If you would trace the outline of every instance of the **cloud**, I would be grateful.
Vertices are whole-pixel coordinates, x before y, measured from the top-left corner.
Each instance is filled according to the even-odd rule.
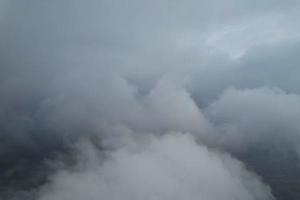
[[[118,199],[128,199],[132,200],[139,199],[197,199],[201,198],[209,200],[222,198],[223,199],[272,199],[269,188],[263,185],[255,175],[245,170],[242,164],[228,155],[212,151],[203,146],[197,144],[192,136],[188,134],[171,133],[158,138],[153,136],[143,144],[138,143],[136,147],[126,147],[112,152],[108,152],[104,161],[94,147],[87,144],[81,146],[81,151],[85,151],[87,156],[80,158],[76,167],[72,170],[62,170],[57,172],[51,179],[50,183],[44,187],[40,195],[40,200],[57,199],[65,200],[72,199],[105,199],[109,200]]]
[[[72,175],[83,177],[88,182],[86,174],[98,172],[113,173],[103,166],[136,168],[127,163],[136,157],[149,162],[149,170],[157,169],[158,173],[163,173],[170,161],[163,161],[156,166],[149,161],[160,159],[160,151],[164,151],[164,145],[178,141],[185,148],[171,146],[170,156],[175,156],[174,171],[180,174],[186,158],[176,157],[190,148],[196,162],[208,161],[207,168],[215,166],[207,175],[203,174],[206,169],[197,171],[191,166],[187,166],[197,177],[207,179],[220,172],[220,182],[228,183],[228,188],[217,187],[204,193],[209,199],[218,194],[230,199],[233,188],[238,187],[232,194],[251,199],[257,194],[248,188],[260,181],[246,169],[254,171],[269,184],[278,199],[296,199],[297,188],[288,196],[288,189],[281,188],[270,178],[280,174],[282,169],[298,175],[298,169],[287,170],[285,163],[297,166],[298,162],[295,152],[299,143],[299,66],[299,28],[297,22],[299,15],[299,2],[295,0],[281,1],[218,0],[206,1],[193,0],[183,1],[173,1],[157,0],[149,2],[137,0],[124,1],[68,0],[38,1],[0,0],[0,194],[0,198],[9,199],[12,193],[17,193],[23,199],[44,185],[53,170],[60,174],[60,168],[48,169],[47,161],[60,161],[69,163],[79,153],[73,149],[81,140],[90,140],[98,145],[98,149],[90,148],[100,154],[107,151],[115,161],[107,160],[91,164],[96,169],[83,169],[73,174],[71,169],[61,173],[67,180],[73,180]],[[69,185],[55,175],[52,183],[54,188],[61,184],[67,184],[70,190],[80,186],[84,192],[90,189],[80,185]],[[177,187],[179,181],[167,172],[164,178],[171,182],[162,182],[162,187]],[[244,177],[231,172],[233,166],[239,166],[236,171],[246,174],[250,173],[254,181],[245,186]],[[198,186],[187,183],[181,190],[183,195],[197,195],[199,191],[191,188]],[[200,145],[182,136],[166,136],[172,131],[190,133]],[[146,192],[154,191],[160,195],[169,195],[151,182],[154,188],[140,188]],[[127,152],[128,143],[142,145],[137,153]],[[126,174],[122,174],[115,190],[125,187]],[[281,157],[277,160],[278,171],[269,170],[275,157]],[[108,187],[102,177],[96,173],[102,187]],[[224,169],[220,167],[224,157],[229,160]],[[243,187],[231,182],[234,175]],[[293,180],[298,177],[287,173],[286,179]],[[240,159],[246,167],[242,167],[239,162],[227,155]],[[141,144],[135,141],[145,137],[147,142]],[[137,183],[133,181],[133,186],[142,187]],[[142,171],[147,170],[147,166],[142,165]],[[186,180],[191,181],[192,177],[186,176]],[[7,191],[10,196],[2,197]],[[142,174],[144,179],[152,178]],[[215,151],[209,150],[204,146],[208,146]],[[206,185],[201,181],[201,187]]]
[[[299,109],[294,109],[300,107],[300,97],[296,94],[289,94],[277,88],[265,88],[249,89],[241,90],[232,88],[225,91],[218,100],[211,104],[208,108],[209,118],[219,125],[224,126],[230,124],[236,127],[236,131],[244,140],[246,147],[248,142],[250,145],[262,142],[268,143],[273,139],[279,139],[281,142],[288,141],[292,144],[298,145],[299,139],[299,132],[300,128],[298,123]]]
[[[232,88],[227,90],[221,95],[219,99],[210,105],[207,112],[214,124],[222,132],[219,135],[219,145],[243,161],[248,166],[262,176],[263,179],[271,186],[273,193],[277,199],[295,198],[299,197],[297,193],[298,187],[293,187],[298,184],[300,168],[299,169],[300,158],[298,153],[299,139],[299,117],[300,99],[299,94],[287,93],[277,88],[265,88],[249,89],[242,90]]]

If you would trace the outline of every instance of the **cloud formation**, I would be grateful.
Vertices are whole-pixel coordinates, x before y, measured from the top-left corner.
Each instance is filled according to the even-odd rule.
[[[130,199],[210,199],[272,199],[272,194],[279,200],[290,200],[299,199],[299,134],[300,99],[299,68],[300,32],[298,22],[300,5],[297,0],[280,1],[276,0],[253,1],[247,0],[177,1],[155,0],[150,2],[137,0],[124,1],[116,0],[75,0],[29,1],[13,0],[0,0],[0,199],[18,200],[23,199],[37,200],[81,198]]]
[[[226,199],[272,199],[269,188],[263,185],[254,174],[247,172],[241,163],[227,155],[211,151],[204,146],[198,145],[191,135],[179,133],[171,133],[159,138],[155,137],[148,138],[142,146],[139,142],[134,146],[127,147],[108,153],[107,158],[103,161],[98,151],[88,144],[80,145],[85,156],[80,158],[79,165],[72,170],[64,170],[60,171],[51,178],[50,184],[45,186],[40,195],[40,200],[61,199],[66,200],[89,199],[93,200],[100,199],[115,200],[120,199],[133,200],[144,199],[148,200],[152,199],[165,200],[173,199],[177,200],[186,199]]]

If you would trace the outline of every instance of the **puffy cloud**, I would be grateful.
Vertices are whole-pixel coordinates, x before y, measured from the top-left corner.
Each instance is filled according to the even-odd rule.
[[[298,145],[300,134],[299,136],[300,127],[298,121],[299,121],[300,107],[300,97],[296,94],[289,94],[279,89],[273,88],[264,88],[240,90],[233,88],[227,90],[221,95],[219,99],[210,105],[207,110],[211,120],[213,120],[218,125],[223,126],[230,125],[236,127],[236,132],[242,139],[245,143],[245,145],[250,144],[255,144],[262,142],[268,143],[273,139],[280,139],[281,142],[288,141],[292,144]]]
[[[95,136],[103,151],[112,150],[112,158],[118,160],[121,149],[144,135],[163,135],[168,131],[189,132],[201,143],[232,154],[238,157],[251,169],[251,163],[258,163],[265,157],[253,156],[253,162],[245,158],[255,154],[262,146],[272,150],[278,147],[292,155],[289,150],[295,151],[299,142],[298,109],[299,75],[299,36],[298,32],[299,4],[297,0],[281,1],[277,0],[253,1],[246,0],[176,1],[155,0],[150,2],[134,0],[127,1],[111,0],[96,1],[60,0],[47,1],[29,0],[25,2],[20,0],[0,0],[0,187],[0,196],[7,191],[19,192],[21,200],[32,194],[21,190],[30,190],[44,184],[49,172],[44,162],[48,159],[56,160],[63,156],[65,160],[72,159],[74,144],[83,139],[94,141]],[[160,142],[154,139],[141,152],[125,153],[128,160],[136,156],[152,159],[147,149]],[[204,153],[205,147],[189,142],[204,158],[213,155],[216,161],[225,155],[214,152]],[[93,165],[100,171],[106,171],[103,165],[115,165],[107,160]],[[234,194],[245,196],[246,190],[250,199],[254,196],[247,186]],[[263,166],[259,166],[255,171],[270,183]],[[162,137],[164,142],[154,148],[157,156],[169,139]],[[173,169],[180,174],[181,158],[176,158],[179,164]],[[72,173],[65,171],[66,180],[71,180]],[[277,192],[279,188],[272,185],[277,197],[283,199]],[[217,170],[226,174],[231,167]],[[218,195],[225,191],[220,188],[215,188]],[[226,192],[237,186],[229,184]],[[54,185],[61,183],[55,175]],[[298,163],[297,159],[291,159],[291,165]],[[163,169],[167,161],[156,167]],[[176,185],[179,180],[168,178]],[[174,148],[174,156],[181,153]],[[270,172],[270,177],[281,172]],[[245,150],[242,156],[236,150]],[[234,166],[239,164],[230,157]],[[88,173],[84,170],[73,175]],[[296,198],[293,191],[289,199]],[[122,161],[117,162],[121,165],[128,166]],[[247,173],[243,167],[237,170]],[[196,173],[202,177],[203,170]],[[192,192],[187,183],[186,190]],[[208,196],[214,193],[208,189]],[[182,142],[187,140],[178,136]],[[232,86],[238,88],[226,90]],[[266,89],[274,87],[281,89]],[[214,172],[208,172],[211,177]],[[165,183],[168,188],[171,183]]]
[[[219,145],[231,152],[249,166],[253,170],[260,174],[263,178],[271,187],[277,199],[298,199],[298,187],[293,187],[298,184],[300,168],[299,169],[300,158],[298,153],[300,134],[299,120],[300,104],[300,97],[296,94],[287,93],[279,89],[273,88],[264,88],[240,90],[232,88],[224,92],[218,100],[210,105],[207,112],[211,119],[221,132],[219,135]]]
[[[94,147],[87,144],[81,145],[81,151],[85,152],[83,157],[80,157],[78,165],[71,170],[62,170],[57,172],[51,179],[50,183],[44,187],[40,194],[39,200],[48,200],[53,199],[66,200],[89,199],[93,200],[100,199],[114,200],[121,199],[131,200],[144,199],[148,200],[153,199],[165,200],[172,199],[198,199],[200,198],[209,200],[216,199],[245,199],[249,200],[260,199],[272,199],[269,188],[263,185],[255,175],[247,171],[241,163],[228,155],[216,152],[197,144],[192,136],[188,134],[183,134],[173,133],[158,138],[154,137],[149,138],[141,144],[139,142],[136,146],[125,147],[112,152],[107,152],[104,161],[99,153]]]

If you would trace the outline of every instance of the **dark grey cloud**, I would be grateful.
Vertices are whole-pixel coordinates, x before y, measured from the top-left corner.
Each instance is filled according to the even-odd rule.
[[[285,163],[298,166],[299,138],[299,83],[298,79],[299,47],[299,4],[296,0],[280,1],[275,0],[255,1],[244,0],[182,1],[113,1],[27,0],[0,0],[0,199],[52,199],[51,195],[57,195],[56,199],[69,199],[75,190],[79,192],[77,197],[97,199],[99,195],[108,199],[116,199],[126,191],[132,193],[131,199],[150,198],[157,194],[159,199],[179,198],[194,199],[201,196],[211,199],[221,197],[227,199],[238,198],[249,199],[272,199],[271,192],[279,199],[297,199],[296,176],[298,168],[289,169]],[[180,191],[183,196],[171,194],[168,188],[177,188],[179,180],[170,176],[173,169],[185,183]],[[290,188],[285,188],[274,177],[282,171],[293,171],[282,175],[284,180],[291,179]],[[90,153],[85,154],[85,147],[75,147],[83,140],[92,141]],[[229,187],[223,188],[218,184],[211,190],[206,186],[213,178]],[[168,156],[173,157],[176,165],[162,159],[164,150],[169,146]],[[140,170],[141,180],[131,179],[128,175],[133,170]],[[160,180],[154,172],[153,180],[145,173],[156,170],[165,175]],[[185,166],[185,157],[190,153],[196,165]],[[142,180],[149,180],[149,186],[134,190]],[[120,174],[115,182],[102,174]],[[276,171],[268,170],[274,161],[277,165]],[[127,149],[133,146],[140,146],[133,153]],[[72,180],[78,177],[82,177],[82,184]],[[102,191],[101,195],[95,188],[99,184]],[[178,136],[172,136],[171,132],[180,132]],[[180,134],[189,133],[188,139]],[[132,185],[123,184],[130,179]],[[212,168],[206,174],[204,168]],[[154,185],[161,182],[160,188]],[[105,166],[114,168],[109,171]],[[87,166],[81,168],[87,160]],[[62,192],[59,187],[66,187]],[[192,172],[185,176],[187,170]],[[133,164],[141,164],[140,168]],[[268,191],[268,183],[272,191]]]
[[[224,133],[222,143],[224,147],[244,161],[262,176],[271,186],[278,199],[295,199],[299,197],[297,193],[300,168],[299,167],[299,125],[300,103],[300,96],[296,94],[287,93],[277,88],[260,88],[256,89],[248,89],[244,90],[232,89],[226,90],[219,99],[210,105],[207,112],[210,116],[210,118]]]

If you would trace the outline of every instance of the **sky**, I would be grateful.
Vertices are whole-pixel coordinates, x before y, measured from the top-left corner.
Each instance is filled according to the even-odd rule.
[[[277,0],[188,0],[184,1],[155,0],[151,1],[137,0],[26,0],[0,0],[0,200],[121,200],[214,200],[218,199],[269,200],[299,200],[300,181],[300,66],[300,22],[300,2],[296,0],[281,1]]]

